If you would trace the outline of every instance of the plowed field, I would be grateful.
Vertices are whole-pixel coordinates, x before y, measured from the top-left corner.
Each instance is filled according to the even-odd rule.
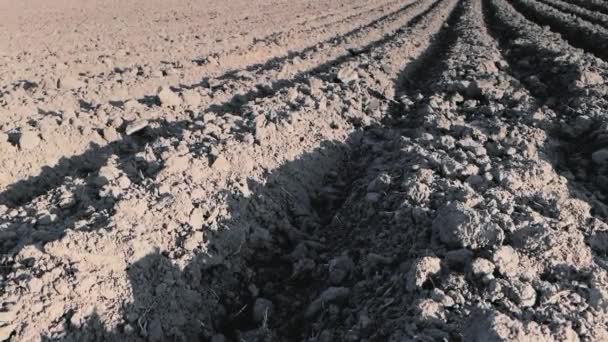
[[[608,3],[601,0],[246,0],[0,1],[0,341],[154,341],[265,342],[278,341],[608,341]]]

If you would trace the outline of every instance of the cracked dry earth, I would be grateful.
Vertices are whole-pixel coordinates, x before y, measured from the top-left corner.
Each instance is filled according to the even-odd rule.
[[[608,4],[601,0],[375,0],[143,1],[0,1],[0,341],[207,341],[214,342],[325,341],[608,341]]]

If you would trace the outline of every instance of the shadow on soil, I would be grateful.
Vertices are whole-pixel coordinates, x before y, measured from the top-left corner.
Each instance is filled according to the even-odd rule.
[[[94,311],[81,320],[74,319],[78,313],[69,310],[63,317],[64,333],[60,336],[44,336],[43,341],[223,341],[217,334],[223,334],[228,341],[289,341],[315,339],[319,332],[310,330],[312,318],[304,316],[305,308],[318,293],[327,276],[319,272],[312,259],[300,257],[292,252],[301,247],[317,255],[332,249],[333,241],[316,241],[314,233],[324,228],[343,202],[351,179],[364,170],[353,167],[349,164],[361,143],[362,131],[354,132],[344,143],[328,141],[312,152],[307,153],[269,173],[264,184],[250,183],[251,196],[226,194],[231,219],[220,222],[220,231],[212,232],[196,226],[193,231],[204,231],[207,250],[197,254],[184,269],[177,268],[165,251],[157,251],[129,266],[127,272],[133,296],[132,300],[121,304],[122,323],[113,329],[107,328]],[[62,159],[55,167],[45,167],[39,175],[12,185],[0,195],[0,203],[13,207],[24,204],[49,191],[54,191],[69,179],[83,179],[85,183],[77,183],[72,191],[78,194],[79,204],[71,209],[62,222],[45,226],[42,232],[18,217],[2,234],[10,238],[0,250],[16,254],[24,245],[39,245],[62,238],[67,231],[78,229],[75,223],[96,213],[105,212],[99,217],[112,217],[115,203],[99,200],[100,188],[92,179],[114,154],[119,159],[120,167],[134,184],[144,184],[156,174],[148,172],[149,165],[133,157],[158,137],[180,137],[191,128],[189,121],[169,123],[156,122],[140,132],[104,147],[92,146],[82,155]],[[348,60],[351,55],[322,65],[314,71],[321,72]],[[101,219],[85,230],[108,229],[108,222]],[[354,54],[374,48],[391,40],[392,34]],[[436,2],[407,25],[413,25],[440,3]],[[235,109],[231,101],[215,110],[221,114]],[[272,87],[272,94],[295,82],[284,82]],[[270,93],[253,92],[247,99],[266,96]],[[273,303],[272,308],[255,298],[265,298]],[[406,78],[402,71],[398,78],[398,84]],[[406,87],[398,85],[398,92],[406,92]],[[305,80],[303,76],[294,78],[297,83]],[[402,110],[397,105],[390,112]],[[155,190],[151,181],[149,191]]]
[[[301,265],[302,269],[296,272],[293,265],[300,260],[292,253],[298,244],[319,253],[329,250],[328,241],[316,241],[313,237],[342,202],[349,157],[357,148],[361,134],[355,132],[346,143],[328,142],[269,173],[264,184],[249,182],[250,196],[226,194],[231,219],[223,220],[219,231],[211,232],[202,227],[195,227],[191,233],[204,231],[206,242],[206,252],[200,252],[183,270],[176,267],[166,253],[158,252],[150,254],[128,267],[128,276],[133,295],[132,301],[123,305],[122,310],[125,323],[109,332],[94,312],[83,322],[75,322],[73,311],[65,315],[65,335],[60,337],[45,337],[44,341],[194,341],[223,341],[211,337],[220,332],[230,341],[255,341],[300,340],[306,338],[308,324],[303,314],[306,306],[322,285],[325,275],[316,273],[314,265]],[[272,300],[272,308],[263,306],[264,302],[256,301],[256,297]]]

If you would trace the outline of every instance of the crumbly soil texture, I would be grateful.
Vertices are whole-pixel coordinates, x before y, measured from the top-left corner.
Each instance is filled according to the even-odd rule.
[[[608,341],[608,3],[601,0],[246,0],[20,1],[0,0],[0,341],[201,341],[205,342],[360,341]]]

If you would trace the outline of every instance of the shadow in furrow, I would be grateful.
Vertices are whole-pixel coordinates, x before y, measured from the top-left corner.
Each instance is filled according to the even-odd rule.
[[[598,27],[593,24],[580,19],[572,20],[573,17],[563,13],[564,18],[558,20],[549,14],[537,13],[538,9],[533,8],[527,1],[535,1],[533,0],[510,0],[509,3],[530,21],[537,24],[550,27],[552,31],[560,34],[574,47],[582,49],[591,53],[602,59],[608,59],[608,37],[605,32],[597,32],[593,26]]]
[[[490,0],[485,0],[484,5],[484,15],[490,33],[499,44],[503,57],[509,62],[511,76],[520,81],[522,85],[541,102],[567,119],[562,125],[555,124],[549,128],[552,136],[558,144],[547,150],[553,153],[548,161],[553,164],[559,173],[569,179],[571,194],[592,205],[595,215],[608,218],[608,208],[605,200],[599,201],[608,191],[608,178],[591,176],[598,171],[592,160],[592,153],[608,142],[608,137],[597,136],[594,132],[601,123],[592,124],[585,130],[576,133],[570,128],[575,126],[575,119],[584,114],[585,110],[597,110],[596,105],[586,108],[585,101],[590,102],[595,95],[591,96],[588,90],[577,86],[585,69],[579,63],[562,58],[563,52],[558,49],[547,49],[531,42],[519,42],[515,46],[511,37],[519,37],[519,32],[503,23],[496,13],[497,9]],[[554,70],[561,70],[557,74]]]
[[[195,340],[214,341],[214,335],[221,333],[231,341],[298,341],[315,336],[307,306],[327,275],[323,265],[296,264],[298,245],[314,253],[324,253],[336,247],[330,245],[339,240],[321,241],[317,237],[348,238],[348,232],[323,232],[334,227],[326,222],[339,210],[352,185],[353,174],[349,174],[349,169],[365,170],[365,162],[374,156],[365,149],[366,156],[357,156],[364,132],[356,131],[343,142],[326,141],[318,148],[270,172],[264,184],[250,183],[251,196],[225,193],[231,218],[221,222],[222,229],[215,232],[205,232],[208,248],[201,252],[182,270],[173,265],[168,255],[158,252],[150,254],[129,267],[127,271],[133,294],[133,301],[124,305],[124,322],[109,332],[94,312],[83,322],[76,319],[75,312],[69,311],[64,318],[66,334],[43,337],[44,341],[161,341],[165,340],[188,341]],[[104,148],[95,147],[83,155],[63,160],[59,167],[45,169],[43,174],[27,182],[15,185],[1,196],[2,200],[15,199],[17,204],[32,199],[32,194],[48,191],[47,179],[55,179],[55,187],[67,176],[89,178],[105,163],[111,154],[130,156],[143,150],[147,143],[170,131],[172,136],[179,136],[192,128],[186,121],[149,129]],[[443,67],[442,58],[454,39],[449,33],[449,27],[444,27],[418,68],[429,68],[438,73]],[[275,305],[260,317],[256,308],[259,298],[269,299]],[[140,173],[145,173],[146,165],[122,165],[122,169],[131,170],[134,182]],[[423,71],[409,67],[396,78],[399,82]],[[461,4],[450,15],[448,23],[452,25],[462,13]],[[395,34],[367,47],[367,52],[395,38]],[[388,133],[392,128],[388,121],[385,127],[370,127],[378,134]],[[17,187],[29,187],[30,195],[19,200]],[[90,187],[84,190],[88,196],[97,196],[98,187]],[[420,22],[438,3],[415,18],[413,22]],[[318,72],[345,60],[341,59],[323,66]],[[89,163],[86,167],[74,169],[74,164]],[[36,192],[36,187],[47,185],[44,191]],[[352,160],[357,158],[356,168],[351,167]],[[397,84],[404,93],[410,89]],[[150,195],[156,190],[151,183]],[[72,209],[77,212],[85,208],[77,207]],[[122,158],[120,162],[124,163],[130,158]],[[414,76],[427,81],[424,76]],[[224,262],[216,262],[219,256]]]

